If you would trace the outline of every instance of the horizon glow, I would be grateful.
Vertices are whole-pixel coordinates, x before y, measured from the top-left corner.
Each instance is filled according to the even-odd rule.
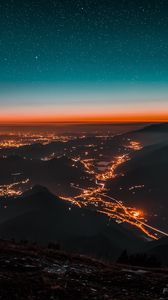
[[[168,103],[167,99],[168,95],[168,88],[164,85],[151,85],[150,87],[145,85],[127,85],[119,84],[111,86],[72,86],[74,85],[55,86],[51,85],[47,86],[22,86],[15,88],[11,86],[10,89],[5,88],[1,91],[0,96],[1,107],[0,114],[0,123],[25,122],[99,122],[130,122],[142,121],[157,122],[168,121]]]

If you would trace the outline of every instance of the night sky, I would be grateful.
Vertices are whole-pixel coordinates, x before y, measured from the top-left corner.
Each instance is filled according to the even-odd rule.
[[[147,118],[150,114],[155,118],[156,114],[165,119],[168,112],[168,0],[162,0],[80,0],[0,0],[0,89],[1,121],[9,120],[21,120],[22,118],[36,120],[74,120],[78,117],[92,119],[96,118],[103,119],[131,118],[136,120],[138,114]]]

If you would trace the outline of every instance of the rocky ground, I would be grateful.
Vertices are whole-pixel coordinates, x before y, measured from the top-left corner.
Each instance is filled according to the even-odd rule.
[[[82,256],[70,255],[58,250],[44,248],[40,248],[34,245],[17,244],[5,241],[0,241],[0,299],[8,300],[23,299],[31,300],[35,299],[44,300],[57,300],[96,299],[100,300],[107,299],[159,299],[168,299],[168,269],[145,269],[120,265],[114,265],[108,266],[95,260]]]

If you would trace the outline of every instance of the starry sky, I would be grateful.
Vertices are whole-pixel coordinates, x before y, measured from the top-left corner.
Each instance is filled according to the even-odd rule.
[[[168,119],[168,0],[23,0],[0,0],[0,122],[27,121],[145,121],[164,121]]]

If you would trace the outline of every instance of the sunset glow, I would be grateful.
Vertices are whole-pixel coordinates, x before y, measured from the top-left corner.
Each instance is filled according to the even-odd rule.
[[[124,122],[128,123],[131,122],[143,122],[141,123],[148,122],[167,122],[168,120],[168,115],[164,115],[162,116],[158,115],[154,116],[153,115],[145,116],[138,116],[134,115],[136,116],[114,116],[109,116],[105,117],[99,116],[91,117],[91,118],[87,116],[85,117],[74,116],[68,117],[70,116],[64,117],[66,116],[60,117],[61,116],[50,117],[52,116],[46,117],[40,117],[35,118],[31,116],[27,116],[23,118],[22,116],[16,116],[12,118],[1,116],[3,117],[0,117],[1,121],[0,124],[15,124],[22,123],[20,124],[29,123],[60,123],[69,123],[73,122],[80,123],[113,123],[119,122],[117,123]]]
[[[137,111],[130,113],[128,111],[124,112],[122,110],[118,110],[111,112],[112,108],[106,111],[102,109],[102,113],[98,112],[98,113],[93,109],[89,112],[87,112],[88,109],[82,108],[83,114],[80,109],[74,113],[72,112],[68,112],[68,109],[64,108],[65,112],[64,113],[62,109],[58,109],[53,107],[50,111],[44,108],[45,109],[36,108],[32,109],[28,108],[23,110],[21,108],[17,109],[2,109],[0,112],[0,124],[9,123],[40,123],[69,122],[80,122],[78,123],[87,122],[95,123],[100,122],[100,123],[130,122],[168,122],[168,113],[164,111],[156,112],[157,111],[145,112],[142,111],[138,112]]]

